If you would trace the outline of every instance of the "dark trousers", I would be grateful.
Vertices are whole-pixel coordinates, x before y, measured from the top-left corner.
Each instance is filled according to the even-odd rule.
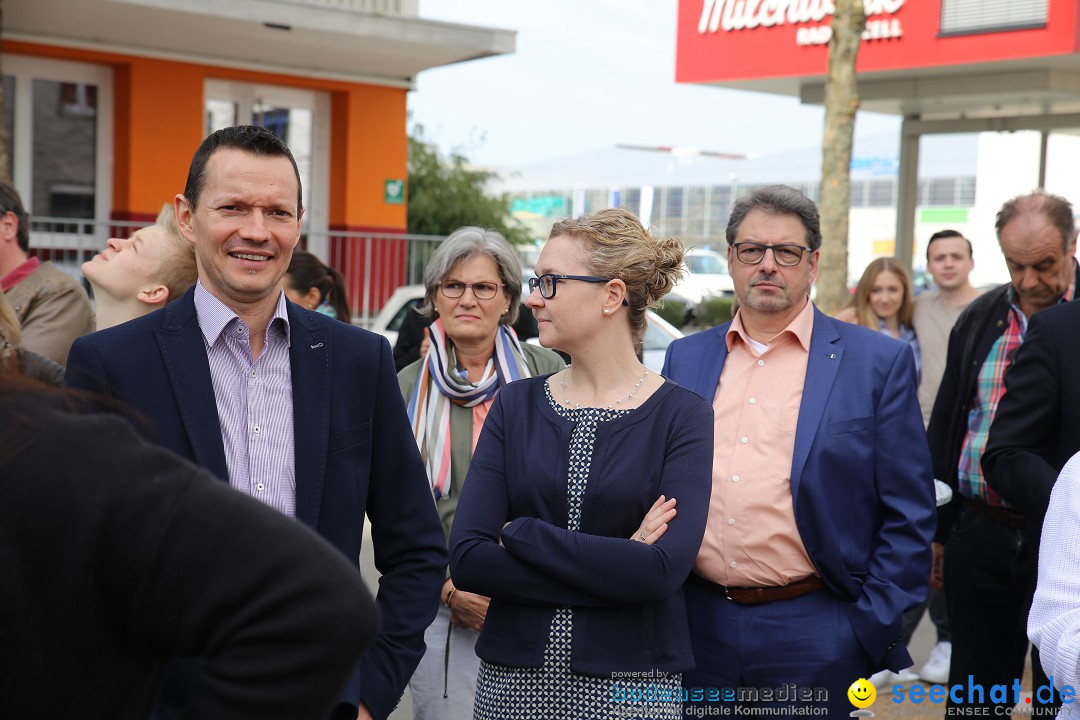
[[[948,623],[947,603],[945,594],[931,588],[929,592],[928,599],[919,605],[904,613],[901,640],[905,645],[909,645],[912,637],[922,618],[924,611],[928,611],[931,620],[935,627],[937,642],[951,642],[951,636]]]
[[[684,589],[696,668],[682,675],[689,699],[685,706],[726,706],[734,712],[735,706],[828,708],[828,717],[847,717],[853,708],[847,697],[847,690],[855,679],[869,677],[870,661],[855,635],[848,614],[852,604],[838,598],[828,590],[820,590],[795,598],[757,605],[740,605],[726,599],[722,592],[691,575]],[[706,693],[713,688],[720,692],[728,688],[736,695],[732,700],[715,699],[710,702]],[[801,693],[809,692],[813,699],[790,702],[793,684],[797,699]],[[701,689],[703,699],[694,703],[694,689]],[[763,689],[770,689],[771,699],[763,699]],[[779,694],[787,691],[787,699]],[[744,701],[738,701],[740,691]]]
[[[1028,531],[1001,524],[964,505],[952,530],[945,548],[944,577],[953,647],[949,683],[969,686],[968,676],[983,687],[982,701],[967,702],[966,689],[964,706],[1013,706],[1016,702],[1013,683],[1022,677],[1028,645],[1026,626],[1037,575],[1037,544]],[[1048,691],[1038,692],[1040,686],[1052,687],[1041,666],[1036,648],[1032,647],[1033,698],[1031,707],[1056,707],[1061,704],[1041,702],[1039,697],[1048,698]],[[993,685],[1008,685],[1007,698],[995,703],[990,696]]]

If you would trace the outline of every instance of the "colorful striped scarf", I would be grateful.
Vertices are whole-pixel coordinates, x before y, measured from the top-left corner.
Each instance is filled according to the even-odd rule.
[[[441,319],[437,319],[430,327],[430,344],[407,409],[417,445],[424,460],[434,498],[449,497],[451,462],[450,404],[473,407],[491,399],[504,384],[530,376],[520,341],[511,327],[501,324],[496,335],[494,353],[487,363],[482,376],[475,384],[463,379],[457,372],[453,346],[446,336]]]

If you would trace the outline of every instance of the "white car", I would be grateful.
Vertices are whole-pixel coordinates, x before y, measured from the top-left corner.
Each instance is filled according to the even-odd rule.
[[[685,253],[683,262],[685,275],[675,286],[672,291],[674,295],[687,301],[692,309],[706,300],[716,297],[734,297],[734,284],[729,272],[726,258],[724,254],[714,251],[697,248],[692,248]]]
[[[373,320],[368,329],[387,337],[392,347],[396,343],[399,330],[408,312],[422,303],[424,296],[424,287],[420,285],[408,285],[400,287],[393,293]],[[648,324],[643,341],[643,361],[648,368],[657,373],[661,372],[667,347],[674,340],[684,336],[679,330],[652,311],[647,311]],[[526,341],[539,345],[539,338],[531,338]]]

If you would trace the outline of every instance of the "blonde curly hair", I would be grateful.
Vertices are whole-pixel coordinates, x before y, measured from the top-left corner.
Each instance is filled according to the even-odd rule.
[[[682,262],[685,249],[679,238],[671,237],[657,239],[633,213],[623,207],[601,210],[573,219],[560,220],[554,224],[549,235],[549,240],[559,236],[573,237],[582,243],[585,254],[585,264],[591,274],[621,280],[626,286],[630,325],[635,344],[639,349],[647,326],[646,310],[656,306],[682,276]]]

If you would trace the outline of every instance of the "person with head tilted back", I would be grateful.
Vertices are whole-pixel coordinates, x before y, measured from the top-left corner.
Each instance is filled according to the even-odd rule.
[[[127,238],[110,238],[104,250],[82,265],[82,272],[93,288],[96,328],[102,330],[150,313],[181,297],[196,282],[197,272],[194,248],[182,235],[177,224],[174,206],[170,203],[163,206],[154,224],[140,229]]]

